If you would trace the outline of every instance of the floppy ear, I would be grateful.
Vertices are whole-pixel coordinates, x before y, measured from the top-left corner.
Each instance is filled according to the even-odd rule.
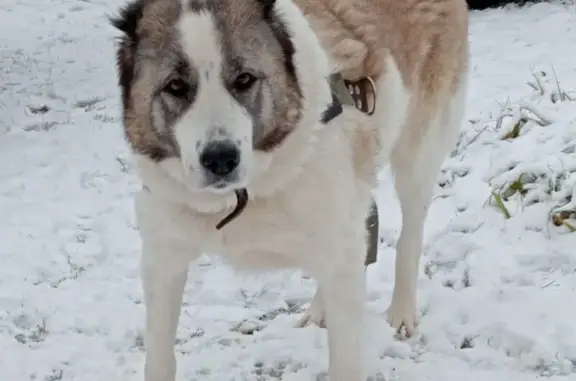
[[[120,39],[116,55],[119,84],[121,88],[124,107],[128,107],[129,92],[134,76],[134,58],[138,40],[137,30],[139,23],[142,18],[144,5],[145,0],[137,0],[130,3],[125,7],[120,10],[120,15],[115,18],[110,18],[110,23],[124,34]]]
[[[110,21],[113,26],[119,30],[124,33],[125,39],[130,40],[135,42],[137,38],[136,30],[139,22],[142,17],[144,5],[144,0],[137,0],[128,4],[123,8],[120,9],[120,15],[115,18],[110,18]]]
[[[265,19],[269,18],[276,2],[276,0],[257,0],[261,7],[263,12],[263,15]]]

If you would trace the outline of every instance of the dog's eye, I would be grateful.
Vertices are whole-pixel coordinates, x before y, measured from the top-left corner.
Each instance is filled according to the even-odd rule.
[[[165,92],[170,94],[175,97],[180,98],[185,98],[189,91],[189,85],[184,81],[181,79],[177,78],[169,81],[167,85],[165,86],[164,90]]]
[[[241,92],[246,91],[253,87],[257,80],[257,77],[256,77],[250,73],[246,72],[244,72],[237,76],[233,84],[233,85],[236,90]]]

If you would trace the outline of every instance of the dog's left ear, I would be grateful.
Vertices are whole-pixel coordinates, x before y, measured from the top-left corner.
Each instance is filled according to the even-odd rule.
[[[127,105],[129,92],[134,76],[134,58],[138,41],[138,36],[137,31],[139,23],[143,16],[143,11],[146,0],[135,0],[120,10],[120,16],[110,19],[111,24],[124,34],[120,39],[118,48],[116,54],[119,83],[122,91],[122,95],[125,108]]]
[[[265,19],[269,18],[276,2],[276,0],[257,0],[258,2],[261,6],[263,13],[263,15]]]

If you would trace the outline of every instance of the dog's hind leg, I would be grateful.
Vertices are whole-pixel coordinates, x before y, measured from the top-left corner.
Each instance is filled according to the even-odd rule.
[[[419,321],[417,299],[417,281],[423,244],[424,226],[441,166],[449,151],[456,142],[463,113],[463,96],[465,90],[462,90],[435,113],[430,113],[431,118],[427,119],[422,116],[425,112],[418,114],[418,111],[412,113],[392,153],[391,164],[395,177],[395,187],[400,202],[402,214],[402,228],[396,249],[395,282],[392,300],[387,312],[389,324],[394,328],[404,335],[409,337],[414,331]]]

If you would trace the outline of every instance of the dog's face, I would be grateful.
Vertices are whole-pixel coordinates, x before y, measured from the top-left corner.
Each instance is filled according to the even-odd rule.
[[[117,54],[120,83],[122,90],[126,135],[134,150],[158,162],[169,159],[176,159],[182,164],[188,186],[197,191],[220,193],[247,186],[261,164],[259,159],[276,149],[293,130],[301,117],[302,96],[293,60],[294,48],[288,28],[275,10],[275,0],[137,0],[123,9],[121,17],[113,21],[114,25],[124,33]]]

